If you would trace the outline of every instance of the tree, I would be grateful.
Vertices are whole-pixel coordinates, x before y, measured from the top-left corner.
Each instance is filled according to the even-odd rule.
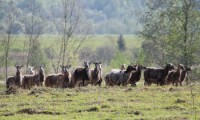
[[[58,42],[60,46],[60,50],[58,52],[57,58],[53,64],[55,64],[53,66],[57,68],[54,68],[54,69],[57,74],[60,65],[70,64],[77,59],[78,59],[78,51],[81,47],[91,31],[91,24],[85,17],[83,13],[83,10],[79,4],[80,3],[76,0],[61,0],[62,7],[60,11],[61,16],[58,18],[53,18],[54,23],[59,34],[61,35],[60,42]],[[52,16],[56,16],[54,15],[58,13],[54,13],[54,11],[52,11]]]
[[[35,50],[35,46],[38,45],[38,40],[42,33],[44,32],[45,28],[45,24],[43,19],[40,13],[42,8],[41,9],[41,4],[36,0],[26,0],[22,3],[24,3],[24,6],[27,6],[23,9],[25,9],[29,12],[23,17],[25,18],[22,18],[22,22],[24,23],[25,27],[25,34],[28,40],[29,41],[24,43],[29,45],[25,45],[27,48],[28,49],[27,54],[26,71],[27,72],[29,64],[31,63],[35,63],[33,65],[37,64],[32,60],[36,60],[35,57],[37,56],[33,55],[33,54]]]
[[[200,1],[194,0],[165,0],[167,1],[159,0],[151,0],[146,2],[147,4],[147,8],[145,12],[142,16],[140,20],[143,26],[143,29],[140,35],[146,39],[143,43],[143,48],[144,52],[149,58],[153,59],[153,62],[160,65],[164,65],[167,62],[172,62],[177,64],[179,63],[183,63],[186,65],[190,65],[194,64],[199,63],[199,59],[198,55],[199,51],[198,46],[200,45],[199,38],[200,33],[198,32],[200,29],[200,24],[199,20],[200,18],[200,14],[199,9]]]
[[[118,43],[118,47],[120,51],[125,51],[126,47],[125,46],[125,41],[122,34],[120,34],[120,35],[117,42]]]
[[[5,73],[5,76],[7,80],[8,74],[8,68],[9,58],[9,54],[11,47],[12,44],[14,39],[13,38],[12,31],[14,23],[16,20],[16,15],[15,17],[17,10],[15,3],[11,0],[10,1],[6,3],[5,11],[7,11],[7,15],[6,13],[5,18],[3,22],[4,24],[4,28],[0,33],[1,46],[3,46],[4,52],[3,56],[4,56]]]

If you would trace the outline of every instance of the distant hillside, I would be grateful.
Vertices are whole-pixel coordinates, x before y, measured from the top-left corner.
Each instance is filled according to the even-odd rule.
[[[94,29],[96,34],[133,34],[137,32],[137,31],[141,29],[141,25],[139,24],[137,20],[138,16],[140,13],[145,7],[145,1],[137,0],[83,0],[79,0],[79,4],[84,9],[83,13],[86,19],[90,21],[93,26]],[[24,32],[24,24],[22,20],[23,17],[29,15],[31,10],[30,6],[34,4],[34,3],[38,5],[40,10],[36,14],[45,21],[47,27],[45,32],[43,33],[56,33],[55,27],[53,21],[49,18],[56,17],[60,17],[61,15],[62,8],[62,4],[60,4],[62,0],[57,1],[51,0],[45,0],[41,1],[37,0],[20,0],[16,1],[12,1],[14,2],[14,6],[16,10],[17,18],[16,16],[17,21],[15,23],[12,33],[17,34],[25,33]],[[7,14],[9,2],[9,0],[0,0],[0,31],[4,30],[5,26],[4,22],[6,22],[5,17]],[[56,14],[52,14],[52,9],[53,11]]]

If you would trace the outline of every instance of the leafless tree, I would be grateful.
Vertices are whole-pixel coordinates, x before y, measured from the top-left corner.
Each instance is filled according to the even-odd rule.
[[[1,47],[2,46],[4,50],[4,54],[5,60],[4,58],[5,62],[4,60],[5,64],[4,62],[5,68],[5,76],[7,80],[8,76],[8,69],[9,57],[9,53],[14,40],[13,38],[12,31],[16,16],[15,15],[17,11],[15,5],[15,3],[12,0],[8,1],[8,4],[6,8],[7,13],[5,18],[4,25],[5,23],[4,28],[4,30],[0,32]]]
[[[61,0],[62,7],[60,13],[61,11],[61,15],[60,18],[53,18],[53,20],[59,35],[61,35],[58,43],[60,45],[60,49],[56,58],[53,63],[53,66],[56,73],[58,72],[59,67],[60,63],[61,65],[70,64],[76,59],[78,58],[78,51],[81,47],[91,31],[91,25],[84,16],[82,7],[80,6],[78,1],[76,0]],[[54,11],[52,11],[52,14],[54,14]]]
[[[31,61],[32,55],[34,49],[34,45],[38,43],[38,40],[42,33],[44,32],[45,24],[42,18],[42,16],[40,16],[41,6],[39,2],[38,4],[38,2],[34,0],[32,2],[31,0],[27,3],[26,7],[27,6],[30,12],[31,13],[27,13],[22,20],[23,24],[24,22],[25,28],[25,33],[26,37],[28,40],[29,41],[25,40],[24,44],[25,43],[26,45],[24,46],[28,49],[27,53],[26,70],[27,72],[28,68],[28,64],[29,65]]]

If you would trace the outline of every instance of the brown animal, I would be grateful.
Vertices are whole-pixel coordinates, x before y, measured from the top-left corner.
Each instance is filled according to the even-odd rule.
[[[185,69],[183,65],[181,64],[179,64],[176,70],[169,71],[169,72],[166,78],[166,84],[172,83],[174,85],[175,83],[177,87],[179,82],[180,83],[182,71]]]
[[[136,70],[135,66],[130,65],[125,69],[127,70],[113,71],[109,72],[111,73],[106,74],[105,79],[106,86],[122,85],[126,85],[130,78],[132,74],[132,71]]]
[[[82,86],[85,86],[86,84],[84,83],[89,83],[90,77],[90,70],[89,70],[91,62],[84,62],[84,68],[78,68],[74,70],[76,71],[74,71],[72,76],[73,78],[73,84],[74,82],[75,86],[80,86],[78,87]]]
[[[174,69],[174,67],[171,63],[169,64],[168,64],[164,67],[166,68],[147,68],[144,72],[144,81],[145,79],[144,85],[151,85],[153,83],[159,85],[164,85],[165,83],[165,79],[168,74],[169,71]]]
[[[44,78],[45,74],[44,76],[44,64],[42,67],[40,64],[39,71],[37,74],[31,75],[24,75],[23,79],[22,80],[22,85],[21,85],[23,89],[30,89],[34,86],[43,86]]]
[[[68,85],[70,82],[70,73],[66,70],[71,67],[71,65],[65,66],[60,65],[61,69],[62,69],[62,73],[57,74],[53,74],[46,77],[45,84],[46,87],[59,88],[57,87],[63,88],[68,87]]]
[[[90,77],[91,81],[90,83],[92,83],[90,84],[97,86],[95,85],[99,85],[100,86],[102,82],[102,71],[101,62],[93,62],[93,63],[95,66],[94,70],[91,70],[91,77],[90,75],[91,79]]]
[[[130,86],[136,86],[136,82],[138,82],[141,78],[142,70],[147,68],[141,65],[135,65],[136,69],[137,70],[133,72],[130,79],[129,79],[128,83],[132,85]]]
[[[20,69],[24,66],[22,65],[15,65],[16,69],[17,69],[16,74],[15,76],[8,77],[6,81],[6,86],[8,90],[10,87],[15,86],[19,88],[20,88],[22,76],[21,77]]]
[[[192,71],[190,67],[186,66],[183,67],[186,69],[182,70],[181,75],[180,82],[179,83],[182,87],[182,82],[186,79],[189,71]]]

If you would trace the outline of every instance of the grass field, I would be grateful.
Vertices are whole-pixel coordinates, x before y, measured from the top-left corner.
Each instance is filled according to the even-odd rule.
[[[191,120],[195,119],[195,110],[196,112],[196,118],[200,120],[200,86],[196,85],[192,87],[195,100],[194,106],[193,108],[193,104],[190,91],[190,87],[187,86],[179,87],[168,86],[158,87],[154,85],[152,86],[144,86],[140,83],[137,87],[105,87],[105,84],[101,87],[90,86],[86,87],[70,89],[61,89],[39,88],[35,88],[31,90],[17,90],[15,94],[9,94],[5,92],[4,86],[1,86],[0,99],[0,120],[46,120],[54,120],[63,119],[67,120],[71,119],[84,120],[131,120],[135,119],[140,120],[180,120]]]

